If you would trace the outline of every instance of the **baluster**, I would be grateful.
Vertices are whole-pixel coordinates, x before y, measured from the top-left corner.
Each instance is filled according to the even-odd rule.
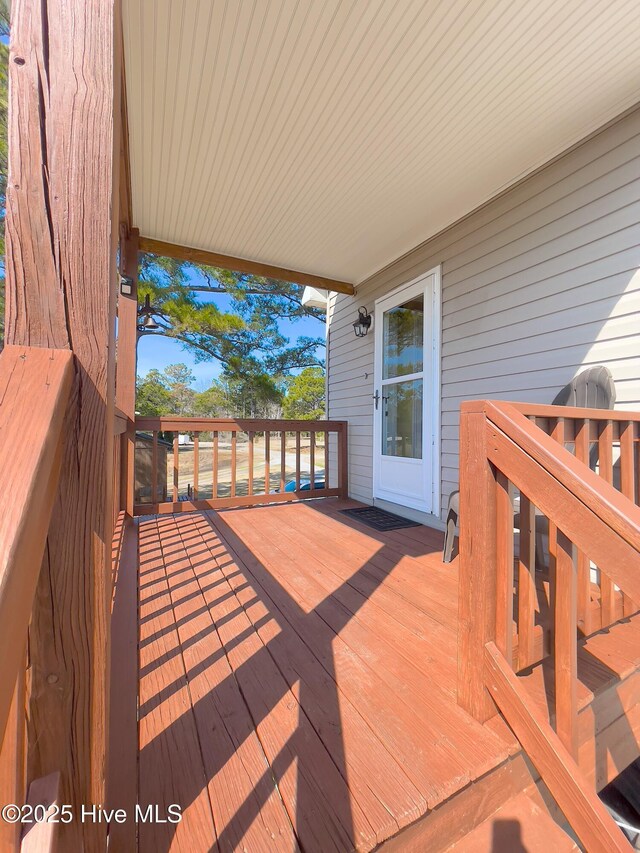
[[[621,492],[635,504],[635,495],[636,485],[634,459],[635,454],[634,439],[635,425],[633,421],[620,424],[620,458]],[[636,611],[636,607],[629,597],[623,593],[623,611],[624,615],[629,615]]]
[[[297,430],[295,436],[296,445],[295,443],[296,453],[296,469],[295,473],[296,483],[296,491],[299,491],[300,487],[301,469],[301,432]]]
[[[265,494],[270,494],[270,432],[265,430],[264,437],[265,451],[264,474],[264,490]]]
[[[199,439],[200,433],[196,432],[194,435],[194,472],[193,495],[193,500],[198,500],[199,494]]]
[[[578,550],[577,555],[577,626],[586,637],[591,633],[591,590],[590,561],[587,555]],[[588,419],[576,422],[575,448],[576,458],[589,468],[590,462],[590,433],[591,425]]]
[[[496,480],[496,638],[496,646],[511,666],[513,658],[513,604],[514,570],[513,511],[512,486],[503,472],[498,472]]]
[[[254,432],[249,430],[248,437],[249,441],[248,448],[248,495],[253,495],[253,485],[254,463]]]
[[[155,503],[159,502],[158,497],[158,432],[154,430],[152,437],[152,461],[151,465],[152,487],[152,498],[151,502],[155,504]]]
[[[599,461],[599,474],[607,482],[611,484],[613,480],[613,438],[612,421],[603,421],[598,441]],[[600,577],[602,620],[602,628],[608,626],[616,621],[615,604],[615,593],[614,586],[610,578],[601,572]]]
[[[213,433],[212,469],[212,499],[216,499],[218,495],[218,474],[219,452],[219,435],[217,429]]]
[[[555,687],[555,701],[556,731],[564,745],[576,760],[578,743],[577,734],[577,633],[576,629],[577,611],[577,573],[572,544],[562,531],[557,530],[556,579],[553,614],[554,627]]]
[[[324,480],[324,484],[325,489],[329,489],[329,434],[328,430],[325,430],[324,435],[324,465],[325,471]]]
[[[230,494],[231,498],[236,496],[236,482],[237,460],[237,430],[233,429],[231,433],[231,473]]]
[[[284,494],[286,483],[286,432],[282,430],[280,434],[281,438],[281,443],[280,474],[280,491]]]
[[[550,612],[554,613],[554,600],[556,581],[555,573],[557,554],[557,526],[549,519],[548,523],[549,553],[549,604]],[[551,437],[564,447],[565,435],[565,425],[564,418],[557,418],[552,430],[551,431]],[[553,626],[551,630],[553,633]]]
[[[520,494],[520,533],[518,575],[518,670],[523,669],[533,663],[534,657],[534,637],[536,594],[535,575],[536,524],[535,507],[526,495]]]
[[[174,503],[178,502],[179,496],[179,431],[174,432],[173,445],[173,501]]]
[[[315,491],[315,439],[316,435],[315,431],[310,431],[310,461],[309,465],[310,469],[310,489]]]

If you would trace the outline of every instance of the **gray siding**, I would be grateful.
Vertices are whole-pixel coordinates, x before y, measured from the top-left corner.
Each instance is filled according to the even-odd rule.
[[[350,493],[365,502],[372,499],[373,334],[356,340],[352,327],[359,304],[373,310],[374,300],[439,264],[442,268],[442,383],[441,396],[442,506],[458,481],[458,426],[460,402],[467,399],[488,398],[550,403],[558,390],[585,366],[606,363],[615,377],[619,408],[640,409],[640,111],[635,111],[364,282],[355,297],[333,294],[329,303],[328,400],[329,417],[350,421]]]

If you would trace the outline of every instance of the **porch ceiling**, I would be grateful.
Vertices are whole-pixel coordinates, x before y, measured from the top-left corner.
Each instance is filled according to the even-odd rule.
[[[134,225],[147,237],[358,283],[633,105],[640,94],[640,6],[637,1],[533,0],[441,0],[321,0],[126,0],[123,7]]]

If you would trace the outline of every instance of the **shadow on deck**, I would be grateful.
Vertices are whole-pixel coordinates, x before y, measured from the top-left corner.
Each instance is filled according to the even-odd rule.
[[[140,823],[139,851],[272,850],[339,851],[370,850],[508,758],[509,745],[489,727],[479,725],[457,707],[455,696],[457,592],[457,566],[441,563],[442,535],[423,526],[379,534],[338,512],[355,502],[328,500],[261,508],[140,518],[139,523],[139,803],[157,805],[163,816],[170,804],[180,804],[184,818],[179,824]]]

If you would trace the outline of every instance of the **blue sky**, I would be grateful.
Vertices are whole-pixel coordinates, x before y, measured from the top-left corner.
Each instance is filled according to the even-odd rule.
[[[194,388],[198,390],[206,390],[221,371],[221,365],[215,360],[197,363],[193,354],[184,348],[180,342],[160,335],[145,335],[139,340],[137,370],[138,376],[144,376],[150,369],[155,368],[162,371],[168,364],[184,363],[189,366],[195,377]],[[324,337],[324,323],[309,317],[294,322],[282,321],[279,325],[281,333],[293,343],[299,336]],[[230,310],[230,298],[224,294],[198,294],[198,298],[208,302],[214,302],[222,310]]]

